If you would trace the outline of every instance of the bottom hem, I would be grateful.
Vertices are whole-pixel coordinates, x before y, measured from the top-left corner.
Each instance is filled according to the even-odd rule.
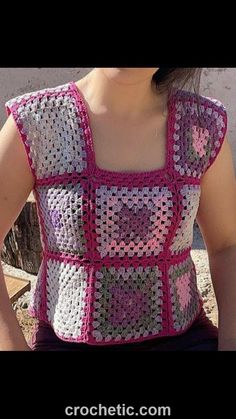
[[[101,346],[107,347],[110,346],[122,345],[139,343],[156,339],[161,338],[168,338],[181,335],[188,331],[197,319],[201,312],[203,308],[203,301],[200,300],[199,308],[194,317],[188,324],[185,328],[180,330],[178,332],[174,330],[161,332],[160,333],[138,338],[134,338],[127,340],[121,340],[117,341],[113,340],[106,341],[101,341],[99,342],[86,336],[87,332],[85,332],[83,336],[75,338],[70,337],[68,338],[59,334],[54,328],[52,323],[47,319],[43,313],[39,313],[33,308],[28,308],[29,315],[35,318],[39,321],[42,321],[52,328],[54,333],[56,337],[65,342],[70,343],[78,343],[86,344],[92,347]]]

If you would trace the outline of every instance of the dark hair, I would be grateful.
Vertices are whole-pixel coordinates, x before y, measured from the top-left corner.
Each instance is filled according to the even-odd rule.
[[[156,85],[159,91],[168,91],[169,96],[175,88],[181,89],[186,88],[193,91],[197,94],[199,94],[200,82],[202,68],[168,68],[160,67],[153,76],[152,80]]]

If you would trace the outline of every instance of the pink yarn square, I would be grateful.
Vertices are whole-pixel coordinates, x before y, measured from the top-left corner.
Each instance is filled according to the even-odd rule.
[[[193,128],[192,129],[193,147],[200,157],[202,157],[206,154],[206,150],[205,148],[207,145],[210,134],[208,130],[208,129],[197,127],[195,125],[191,127]]]
[[[177,294],[178,292],[179,301],[182,311],[187,307],[191,299],[190,290],[190,273],[188,272],[183,275],[176,280]]]

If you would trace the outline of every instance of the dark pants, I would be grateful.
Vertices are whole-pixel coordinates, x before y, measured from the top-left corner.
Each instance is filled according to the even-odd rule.
[[[201,313],[188,330],[184,333],[180,335],[172,337],[160,337],[147,340],[143,342],[108,345],[91,345],[84,343],[66,342],[57,337],[50,325],[41,321],[38,322],[32,341],[32,349],[36,351],[88,351],[92,352],[105,351],[217,351],[218,341],[218,330],[207,317],[205,311],[202,309]]]

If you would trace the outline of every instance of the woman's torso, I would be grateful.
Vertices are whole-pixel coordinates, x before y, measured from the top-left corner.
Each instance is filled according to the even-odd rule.
[[[193,224],[197,212],[201,190],[201,177],[217,156],[226,130],[226,116],[222,105],[205,98],[200,98],[203,117],[199,122],[197,99],[192,93],[178,92],[170,101],[167,122],[163,118],[157,137],[151,135],[157,120],[129,132],[120,123],[113,134],[111,125],[100,124],[92,117],[90,126],[88,111],[74,82],[66,85],[21,96],[8,102],[7,109],[12,112],[21,134],[36,182],[34,190],[39,218],[43,251],[43,257],[31,303],[31,312],[38,318],[51,324],[56,334],[63,340],[96,344],[135,342],[156,337],[177,335],[184,332],[193,322],[200,310],[202,302],[197,288],[196,271],[190,252],[193,238]],[[141,159],[145,153],[145,164]]]

